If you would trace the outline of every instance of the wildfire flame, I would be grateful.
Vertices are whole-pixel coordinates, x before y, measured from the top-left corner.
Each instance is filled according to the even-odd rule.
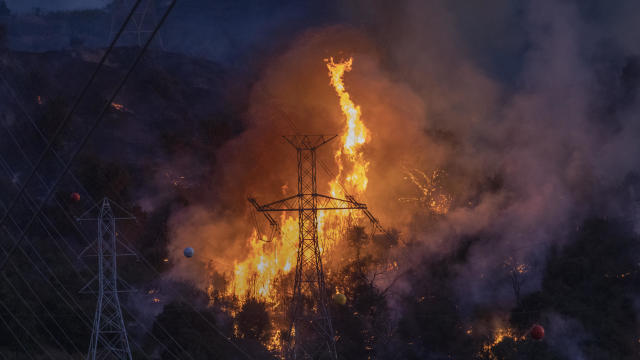
[[[123,104],[115,103],[117,102],[112,102],[111,105],[112,108],[118,111],[124,111],[124,106]]]
[[[340,188],[343,181],[348,188],[357,195],[361,195],[366,190],[368,182],[367,173],[369,162],[364,159],[364,154],[362,146],[370,140],[370,133],[361,119],[361,111],[360,106],[355,105],[345,87],[344,82],[344,74],[352,70],[353,57],[343,62],[336,63],[332,57],[327,62],[331,84],[334,88],[339,98],[341,108],[346,121],[344,133],[341,137],[342,146],[336,152],[334,156],[336,162],[338,166],[338,174],[334,180],[330,183],[331,194],[335,197],[339,197],[344,196],[344,191]],[[345,169],[347,163],[351,167],[350,171]]]
[[[252,297],[276,303],[276,296],[273,292],[273,286],[277,278],[289,273],[295,268],[297,251],[298,233],[297,219],[283,213],[279,219],[281,230],[279,235],[268,241],[264,235],[260,236],[258,231],[254,230],[248,240],[250,249],[249,254],[244,260],[235,262],[231,284],[227,290],[227,295],[234,295],[241,299]],[[367,174],[369,162],[364,159],[363,145],[370,140],[369,131],[362,121],[360,107],[354,104],[344,84],[344,74],[351,70],[353,62],[353,58],[337,63],[332,59],[326,61],[331,84],[337,93],[345,122],[344,132],[340,138],[342,143],[334,155],[339,172],[329,184],[332,196],[344,198],[346,194],[342,187],[343,183],[355,195],[362,195],[366,189],[368,181]],[[325,252],[336,244],[343,234],[345,221],[350,216],[356,216],[347,211],[319,212],[319,236],[321,240],[321,251]],[[283,184],[283,191],[287,187]]]
[[[498,359],[494,353],[494,348],[508,338],[516,342],[522,341],[526,340],[526,335],[518,336],[513,329],[506,327],[508,328],[501,328],[497,329],[494,333],[493,340],[489,343],[485,343],[483,346],[482,351],[489,359],[496,360]]]
[[[452,197],[444,191],[442,184],[442,180],[445,175],[444,170],[434,170],[430,176],[418,169],[405,170],[406,175],[405,179],[410,181],[420,190],[420,195],[416,197],[405,197],[398,199],[401,201],[412,202],[416,202],[421,204],[435,214],[443,215],[448,213],[452,203]]]
[[[283,214],[281,227],[282,231],[280,236],[276,237],[269,243],[260,238],[256,230],[254,230],[249,240],[250,249],[248,258],[234,264],[233,282],[230,291],[242,300],[248,297],[271,301],[275,301],[275,295],[271,290],[276,278],[292,271],[292,264],[295,263],[298,237],[298,226],[297,219]]]
[[[280,225],[280,233],[269,239],[255,228],[248,239],[248,255],[243,260],[234,262],[232,273],[228,274],[230,281],[224,284],[210,284],[207,292],[211,295],[217,293],[236,298],[242,302],[252,298],[264,301],[274,310],[280,306],[283,293],[279,281],[292,272],[295,268],[297,256],[298,234],[298,218],[283,213],[276,219]],[[352,58],[345,61],[336,63],[333,59],[325,60],[329,73],[331,86],[335,89],[344,118],[344,129],[340,139],[340,146],[333,156],[339,172],[328,184],[332,196],[345,199],[348,191],[352,195],[360,197],[364,194],[368,183],[367,173],[369,162],[365,160],[364,146],[371,138],[370,133],[361,119],[361,109],[352,100],[344,84],[344,74],[351,70],[353,62]],[[343,239],[351,220],[363,215],[347,210],[318,212],[318,234],[320,242],[321,252],[325,253]],[[267,344],[269,349],[277,349],[281,335],[280,330],[275,330]],[[289,189],[285,183],[282,187],[283,194]]]
[[[341,144],[334,154],[334,160],[338,169],[338,174],[329,183],[330,192],[333,197],[345,199],[349,194],[362,200],[368,184],[367,174],[369,163],[365,158],[364,145],[371,140],[370,133],[361,118],[361,108],[353,102],[344,84],[344,74],[352,70],[353,58],[336,63],[333,58],[325,59],[329,73],[330,83],[338,96],[344,120],[343,134],[340,138]],[[323,253],[337,245],[343,237],[349,225],[355,220],[362,218],[362,214],[358,211],[342,210],[340,211],[320,212],[318,219],[320,240]]]
[[[523,263],[519,263],[512,258],[514,257],[510,257],[504,262],[504,266],[509,269],[510,269],[511,272],[522,275],[526,274],[529,270],[529,268],[527,264]]]

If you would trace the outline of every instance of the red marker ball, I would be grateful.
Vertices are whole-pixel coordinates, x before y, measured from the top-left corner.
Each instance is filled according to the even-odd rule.
[[[71,201],[75,202],[79,202],[81,198],[80,194],[76,192],[73,192],[70,196]]]
[[[531,337],[535,340],[540,340],[544,338],[545,334],[544,328],[540,325],[534,325],[530,331],[530,333]]]

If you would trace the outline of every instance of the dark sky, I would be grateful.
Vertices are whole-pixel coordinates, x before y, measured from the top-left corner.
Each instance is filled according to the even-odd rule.
[[[34,8],[40,8],[44,10],[72,10],[92,8],[97,8],[105,6],[111,0],[6,0],[8,7],[15,12],[25,12],[30,11]]]

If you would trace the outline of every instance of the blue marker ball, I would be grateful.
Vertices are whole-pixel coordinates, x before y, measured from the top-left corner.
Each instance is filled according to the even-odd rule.
[[[194,255],[194,249],[190,247],[186,247],[183,252],[185,257],[190,258]]]

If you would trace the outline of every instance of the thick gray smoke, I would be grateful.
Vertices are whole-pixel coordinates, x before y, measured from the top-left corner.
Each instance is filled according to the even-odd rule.
[[[633,30],[639,13],[618,4],[602,10],[601,5],[562,1],[531,1],[519,4],[498,0],[480,3],[461,1],[355,1],[343,6],[344,16],[355,24],[315,28],[298,35],[285,49],[268,61],[259,81],[254,85],[245,119],[246,131],[220,150],[217,174],[211,182],[219,190],[214,207],[199,205],[182,210],[172,218],[173,246],[176,250],[188,244],[210,257],[231,263],[246,254],[246,196],[250,194],[264,200],[280,198],[283,185],[295,188],[294,153],[279,136],[293,132],[314,133],[341,133],[343,126],[335,93],[329,85],[324,59],[354,57],[354,70],[346,75],[345,83],[355,103],[362,107],[363,120],[373,135],[366,151],[370,164],[369,187],[363,198],[386,226],[400,229],[403,243],[417,243],[405,257],[404,267],[412,267],[425,257],[437,256],[454,250],[466,236],[481,236],[485,240],[472,244],[466,263],[459,265],[457,283],[463,310],[483,303],[511,308],[515,301],[511,282],[502,275],[508,262],[527,265],[522,295],[538,289],[549,245],[561,245],[568,239],[567,232],[594,211],[619,217],[625,210],[608,194],[622,186],[625,177],[638,169],[640,123],[634,118],[638,105],[633,89],[625,88],[624,69],[638,55],[639,43]],[[420,206],[410,206],[397,200],[415,190],[406,179],[407,168],[428,172],[444,170],[443,188],[453,199],[448,213],[434,218]],[[174,275],[201,283],[205,264],[188,264],[177,256]],[[555,316],[553,326],[568,331],[576,325]],[[608,78],[614,73],[615,82],[602,84],[603,73]],[[330,166],[333,147],[323,155]],[[409,287],[401,281],[395,284],[400,292]],[[571,351],[573,345],[564,343],[558,345]]]

